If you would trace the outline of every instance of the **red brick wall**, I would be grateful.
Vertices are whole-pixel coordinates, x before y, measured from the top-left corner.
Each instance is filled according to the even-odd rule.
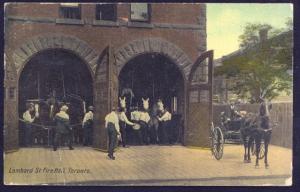
[[[195,16],[200,16],[201,8],[202,4],[193,4],[171,3],[151,3],[152,14],[151,21],[159,23],[186,24],[197,24],[197,17]],[[59,18],[59,4],[55,3],[12,3],[8,5],[11,7],[10,15],[19,16],[34,17],[55,18]],[[95,4],[82,4],[82,18],[89,19],[95,19]],[[118,4],[118,10],[117,12],[118,18],[124,17],[128,18],[130,11],[130,4],[122,3],[124,4]]]
[[[9,50],[14,50],[27,40],[34,36],[49,33],[61,33],[67,35],[73,35],[85,41],[93,48],[100,53],[110,42],[112,44],[117,48],[125,43],[139,38],[152,37],[160,37],[175,44],[179,47],[194,61],[198,55],[198,46],[206,42],[206,38],[202,39],[199,30],[183,29],[150,28],[112,27],[108,27],[88,25],[72,25],[49,23],[30,23],[11,21],[9,25],[7,45]],[[200,16],[201,4],[152,4],[152,17],[151,22],[154,23],[189,24],[197,25],[197,16]],[[10,5],[7,16],[19,16],[32,18],[59,18],[58,10],[59,4],[20,3]],[[82,19],[93,21],[95,17],[95,4],[84,4],[82,7]],[[118,18],[129,16],[129,4],[118,4]]]

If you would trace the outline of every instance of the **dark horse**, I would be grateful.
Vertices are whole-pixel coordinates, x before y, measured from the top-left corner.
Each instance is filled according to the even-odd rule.
[[[245,153],[244,154],[244,162],[246,163],[250,163],[251,161],[250,154],[250,150],[252,146],[254,141],[255,141],[255,145],[254,147],[256,148],[255,152],[256,158],[256,162],[255,166],[258,167],[259,165],[259,155],[261,147],[261,142],[264,141],[265,150],[264,151],[264,158],[265,168],[269,167],[267,156],[268,158],[268,147],[270,142],[272,130],[271,128],[263,128],[266,126],[262,126],[263,120],[259,115],[251,113],[248,113],[243,119],[243,125],[241,129],[241,137],[244,144]]]
[[[155,144],[159,142],[158,135],[159,124],[158,115],[159,112],[158,107],[156,103],[154,103],[150,111],[149,108],[149,99],[143,99],[142,97],[143,105],[143,109],[149,113],[150,119],[148,123],[149,130],[150,142],[150,143]]]

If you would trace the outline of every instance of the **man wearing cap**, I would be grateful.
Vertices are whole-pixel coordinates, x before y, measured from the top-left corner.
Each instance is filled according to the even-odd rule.
[[[24,138],[24,145],[26,146],[30,146],[32,143],[32,127],[31,123],[35,120],[35,117],[32,117],[31,113],[34,111],[34,104],[32,103],[30,103],[26,105],[27,109],[23,114],[23,119],[25,123]]]
[[[171,144],[170,135],[170,123],[172,116],[170,112],[166,109],[165,108],[162,112],[162,116],[160,117],[158,117],[158,119],[161,123],[161,126],[159,130],[159,138],[160,144],[166,144],[167,141],[170,145]]]
[[[113,107],[111,112],[110,113],[106,115],[105,120],[105,128],[107,129],[109,142],[108,147],[108,156],[111,160],[115,160],[115,158],[113,154],[114,152],[115,147],[116,147],[118,135],[121,135],[120,131],[119,122],[119,118],[117,112],[116,114],[116,109],[117,108]]]
[[[60,110],[60,112],[55,115],[54,120],[56,124],[56,129],[55,133],[54,140],[53,150],[56,151],[58,146],[58,143],[61,141],[62,137],[66,138],[68,143],[68,146],[70,150],[73,150],[72,143],[73,143],[72,132],[72,127],[70,126],[69,115],[66,113],[68,109],[69,108],[65,105],[63,105]]]
[[[92,145],[92,137],[93,133],[92,135],[93,125],[93,106],[89,106],[88,108],[88,112],[85,114],[82,124],[83,131],[84,137],[84,144],[85,146],[90,145]]]
[[[157,104],[159,112],[162,113],[164,109],[164,105],[161,99],[158,99]]]

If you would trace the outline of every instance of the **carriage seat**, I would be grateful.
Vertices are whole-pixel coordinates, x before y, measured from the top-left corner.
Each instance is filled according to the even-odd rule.
[[[228,131],[232,131],[236,132],[239,131],[242,126],[243,120],[242,118],[237,118],[239,119],[230,120],[228,128]]]

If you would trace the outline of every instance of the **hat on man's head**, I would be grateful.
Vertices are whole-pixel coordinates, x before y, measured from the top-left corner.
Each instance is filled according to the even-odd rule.
[[[116,107],[114,105],[112,108],[112,111],[116,111]]]
[[[89,106],[88,109],[90,111],[94,111],[94,110],[93,106]]]
[[[31,103],[26,103],[26,108],[29,109],[30,107],[34,107],[34,103],[30,102]]]
[[[62,111],[66,112],[68,110],[68,106],[64,105],[59,109]]]

